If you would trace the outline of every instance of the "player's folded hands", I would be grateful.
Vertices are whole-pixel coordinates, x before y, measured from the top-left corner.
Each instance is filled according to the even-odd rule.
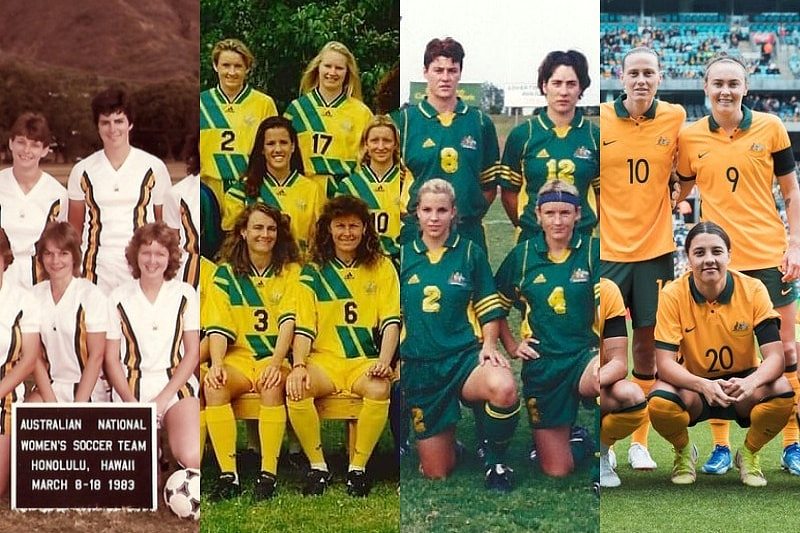
[[[729,396],[723,388],[724,380],[704,380],[701,386],[700,392],[711,406],[718,406],[727,407],[736,401],[736,398]]]
[[[722,384],[723,389],[728,396],[735,398],[737,402],[741,402],[749,398],[754,392],[755,388],[749,380],[745,378],[737,378],[733,377],[723,381]]]
[[[367,370],[366,375],[377,378],[387,378],[392,376],[392,370],[390,365],[386,364],[381,361],[377,361]]]

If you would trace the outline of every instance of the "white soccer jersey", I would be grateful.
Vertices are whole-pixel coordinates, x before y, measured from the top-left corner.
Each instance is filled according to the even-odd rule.
[[[21,334],[26,333],[38,333],[40,316],[38,306],[29,291],[4,280],[0,289],[0,376],[6,376],[19,360],[21,356]],[[16,401],[21,400],[24,392],[24,384],[20,382],[15,391],[0,399],[0,435],[8,434],[10,427],[10,420],[11,404]]]
[[[50,369],[50,377],[55,382],[71,383],[76,384],[80,382],[83,370],[88,359],[87,334],[107,331],[108,306],[105,297],[97,286],[84,278],[73,278],[58,303],[53,301],[49,279],[33,286],[32,293],[41,311],[40,334]]]
[[[47,223],[53,221],[64,221],[67,217],[67,191],[54,177],[44,171],[37,183],[27,193],[23,192],[13,174],[12,167],[0,171],[0,225],[8,236],[15,259],[5,274],[4,279],[29,288],[38,280],[35,261],[33,257],[35,251],[34,246]]]
[[[197,288],[199,279],[200,235],[200,180],[199,175],[189,175],[171,187],[166,194],[163,207],[163,214],[164,222],[170,227],[180,231],[182,255],[181,279]]]
[[[127,283],[112,291],[108,304],[109,316],[107,338],[121,340],[120,355],[132,391],[138,396],[138,384],[142,375],[156,373],[171,376],[182,357],[182,336],[184,331],[199,331],[199,311],[197,292],[192,286],[175,279],[163,283],[155,302],[151,303],[142,292],[138,280]]]
[[[144,224],[155,221],[154,206],[163,204],[165,194],[171,183],[170,176],[164,163],[156,157],[133,146],[120,169],[114,169],[103,150],[97,151],[74,166],[68,180],[69,200],[85,202],[85,218],[82,239],[84,276],[97,284],[97,264],[106,258],[121,265],[125,265],[124,250],[135,230]]]

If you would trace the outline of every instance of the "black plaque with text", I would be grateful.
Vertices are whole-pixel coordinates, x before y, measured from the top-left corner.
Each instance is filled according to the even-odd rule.
[[[14,404],[12,412],[12,509],[136,509],[155,510],[157,505],[156,490],[156,429],[155,404],[87,404]]]

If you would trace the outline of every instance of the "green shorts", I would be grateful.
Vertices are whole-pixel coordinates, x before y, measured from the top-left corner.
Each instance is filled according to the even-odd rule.
[[[797,297],[793,282],[783,282],[781,279],[783,275],[776,266],[771,268],[742,271],[742,273],[757,279],[761,281],[766,287],[774,308],[778,308],[793,303]]]
[[[565,358],[553,358],[545,356],[534,360],[524,361],[522,369],[523,395],[528,410],[529,420],[532,428],[550,428],[573,425],[576,419],[578,408],[582,400],[578,390],[581,377],[595,353],[588,350],[576,356]]]
[[[461,416],[461,392],[466,381],[478,364],[479,345],[475,346],[456,355],[438,360],[404,360],[401,375],[402,386],[412,419],[412,425],[418,439],[425,439],[441,433],[458,422]]]
[[[608,261],[601,261],[601,270],[600,275],[613,281],[620,288],[625,304],[630,310],[633,328],[650,327],[655,325],[659,292],[665,283],[674,279],[674,269],[673,252],[661,256],[643,261],[627,263]]]

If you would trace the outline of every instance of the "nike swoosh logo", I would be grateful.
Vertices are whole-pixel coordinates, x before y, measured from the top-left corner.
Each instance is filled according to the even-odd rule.
[[[788,295],[792,290],[792,288],[787,288],[789,289],[782,290],[780,291],[782,296]]]
[[[685,328],[685,332],[687,333],[691,332],[695,330],[697,326],[696,326],[689,328]]]
[[[698,154],[698,158],[702,159],[704,157],[710,153],[708,150],[707,152],[705,152]]]
[[[611,141],[603,141],[603,146],[606,146],[614,143],[618,141],[617,140],[613,140]]]

